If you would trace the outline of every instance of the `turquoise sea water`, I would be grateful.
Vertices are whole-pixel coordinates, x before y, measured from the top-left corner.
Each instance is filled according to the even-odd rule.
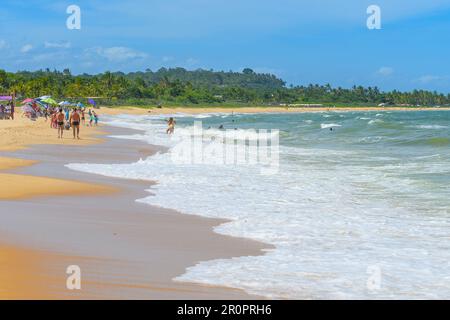
[[[155,194],[138,201],[179,210],[184,213],[232,219],[215,230],[221,233],[252,238],[273,244],[276,248],[261,256],[203,262],[190,268],[176,280],[232,286],[257,294],[280,298],[450,298],[450,111],[389,112],[342,112],[283,114],[233,114],[175,115],[178,123],[175,135],[170,139],[164,134],[165,124],[161,116],[118,116],[107,120],[112,125],[142,129],[144,133],[120,138],[136,139],[172,147],[183,142],[194,122],[201,120],[207,140],[220,133],[219,126],[242,133],[254,129],[280,129],[279,172],[273,175],[261,175],[258,165],[194,164],[176,164],[171,161],[170,153],[160,154],[128,165],[69,164],[70,168],[104,175],[160,181],[150,191]]]

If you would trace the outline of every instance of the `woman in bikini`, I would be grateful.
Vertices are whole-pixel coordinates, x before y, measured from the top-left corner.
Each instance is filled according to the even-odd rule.
[[[167,134],[173,134],[174,132],[175,127],[176,123],[176,122],[172,117],[167,121],[168,123],[168,129],[166,131]]]

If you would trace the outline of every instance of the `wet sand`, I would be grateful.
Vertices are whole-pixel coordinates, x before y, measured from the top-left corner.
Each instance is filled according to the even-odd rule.
[[[157,147],[134,141],[105,138],[103,143],[79,146],[53,145],[38,145],[8,153],[0,152],[0,156],[36,161],[34,165],[11,168],[6,173],[46,178],[51,178],[91,185],[95,184],[120,191],[101,193],[93,191],[87,194],[37,195],[23,199],[0,200],[0,243],[9,249],[0,253],[0,261],[15,261],[3,265],[2,275],[20,271],[3,284],[0,280],[0,298],[30,299],[34,298],[53,299],[79,298],[86,299],[238,299],[259,298],[234,289],[177,282],[171,280],[184,273],[186,268],[206,260],[263,254],[262,250],[270,247],[252,240],[228,237],[214,233],[211,228],[225,221],[192,216],[135,202],[136,199],[145,197],[152,182],[117,179],[68,170],[64,165],[75,162],[104,163],[127,163],[144,158],[158,151]],[[82,291],[70,291],[66,289],[66,268],[70,265],[79,265],[82,272]],[[134,131],[109,127],[101,128],[113,135],[127,134]],[[17,287],[18,278],[25,279],[31,276],[39,282],[21,281]],[[15,255],[21,259],[11,259]]]

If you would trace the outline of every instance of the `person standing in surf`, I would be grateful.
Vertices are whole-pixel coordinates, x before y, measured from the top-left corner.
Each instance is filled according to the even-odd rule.
[[[167,134],[173,134],[174,132],[175,127],[176,123],[176,121],[172,117],[167,121],[168,123],[168,129],[166,131]]]

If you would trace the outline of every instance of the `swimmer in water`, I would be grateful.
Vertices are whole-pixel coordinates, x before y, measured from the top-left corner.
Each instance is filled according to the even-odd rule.
[[[166,131],[167,134],[173,134],[174,132],[175,127],[176,123],[176,122],[172,117],[167,121],[168,125],[168,129]]]

